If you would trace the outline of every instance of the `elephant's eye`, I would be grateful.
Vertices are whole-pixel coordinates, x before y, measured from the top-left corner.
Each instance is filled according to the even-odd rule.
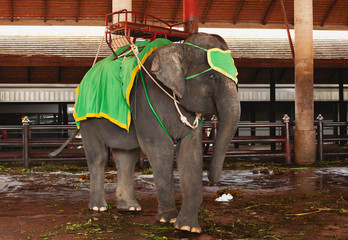
[[[215,76],[212,74],[210,74],[210,79],[213,79]]]

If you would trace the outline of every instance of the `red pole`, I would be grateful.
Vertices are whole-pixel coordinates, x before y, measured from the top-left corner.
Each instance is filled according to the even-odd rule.
[[[183,0],[183,21],[186,22],[191,22],[185,24],[185,31],[194,32],[192,33],[198,32],[198,0]]]

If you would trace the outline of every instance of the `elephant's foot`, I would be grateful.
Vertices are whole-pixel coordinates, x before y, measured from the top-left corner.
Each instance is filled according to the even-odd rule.
[[[108,208],[104,207],[99,208],[95,206],[91,209],[94,211],[103,212],[107,210],[107,209]]]
[[[158,212],[156,216],[156,220],[159,222],[164,223],[175,223],[178,213],[177,209],[173,209],[165,212]]]
[[[121,201],[117,201],[117,208],[119,211],[123,211],[138,212],[142,210],[142,209],[138,202],[136,200],[134,201],[129,202]]]
[[[194,233],[198,233],[198,234],[202,232],[201,228],[198,222],[198,219],[196,220],[189,219],[180,217],[178,217],[174,224],[174,227],[179,230],[186,231]]]
[[[93,211],[102,212],[106,211],[107,209],[107,205],[105,201],[104,202],[100,204],[101,203],[94,202],[90,202],[89,204],[89,208],[93,210]]]

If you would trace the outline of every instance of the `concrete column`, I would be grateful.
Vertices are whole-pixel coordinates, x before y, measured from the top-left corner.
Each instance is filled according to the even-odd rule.
[[[313,88],[313,8],[312,0],[294,0],[294,15],[295,37],[295,121],[294,144],[294,151],[295,163],[301,165],[309,165],[315,163],[316,153],[316,147],[314,125],[314,111]]]
[[[125,9],[129,11],[132,11],[132,0],[112,0],[112,11],[114,12],[119,11]],[[121,20],[119,21],[123,21],[125,20],[124,17],[119,19]],[[130,17],[131,17],[131,15],[127,16]]]
[[[189,21],[193,21],[192,28],[191,30],[191,24],[187,24],[186,23],[184,31],[189,31],[198,32],[198,0],[183,0],[183,20],[184,22]]]

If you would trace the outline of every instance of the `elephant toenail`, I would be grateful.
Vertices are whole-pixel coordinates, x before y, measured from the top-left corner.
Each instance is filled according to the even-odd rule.
[[[136,210],[137,211],[141,211],[143,209],[141,207],[137,207]]]
[[[107,210],[107,208],[106,207],[102,207],[98,210],[101,212],[103,212]]]
[[[202,232],[200,228],[194,227],[191,229],[192,234],[193,233],[201,233]]]
[[[99,211],[99,208],[95,206],[92,208],[94,211]]]
[[[170,223],[175,223],[176,222],[176,218],[174,218],[170,220]]]
[[[184,226],[179,229],[185,231],[190,231],[190,227],[188,226]]]
[[[160,221],[162,223],[166,223],[167,221],[163,218],[161,218]]]
[[[130,207],[129,210],[130,211],[135,211],[135,208],[134,207]]]

